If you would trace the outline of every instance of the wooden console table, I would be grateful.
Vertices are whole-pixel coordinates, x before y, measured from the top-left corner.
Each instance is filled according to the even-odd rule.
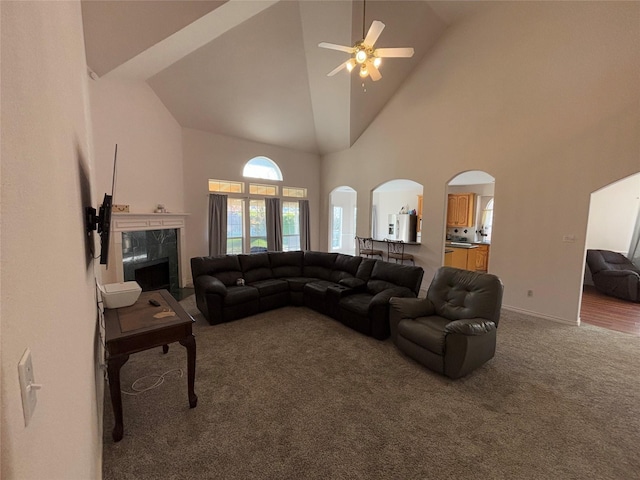
[[[187,349],[188,395],[190,409],[197,406],[197,397],[194,391],[194,385],[196,354],[196,345],[192,330],[193,319],[170,294],[166,289],[142,293],[134,305],[117,309],[105,309],[105,340],[108,357],[108,371],[109,387],[115,420],[115,424],[112,434],[115,443],[123,438],[123,417],[120,378],[120,369],[127,361],[130,354],[161,346],[165,354],[168,350],[168,344],[177,341]],[[161,306],[154,306],[149,303],[150,298],[158,301]]]

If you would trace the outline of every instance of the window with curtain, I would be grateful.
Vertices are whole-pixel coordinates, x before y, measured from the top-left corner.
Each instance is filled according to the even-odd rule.
[[[284,201],[282,204],[283,251],[289,251],[300,250],[300,210],[298,201]]]
[[[252,253],[267,251],[267,235],[266,214],[265,199],[251,199],[249,202],[249,216],[250,232],[249,239],[250,245],[249,252]]]
[[[223,193],[228,195],[226,229],[218,241],[224,245],[226,240],[226,253],[231,254],[263,252],[267,250],[270,240],[276,249],[290,251],[310,248],[309,219],[309,207],[307,198],[307,188],[302,187],[278,185],[283,179],[281,168],[272,160],[262,155],[251,159],[244,165],[243,177],[262,179],[261,184],[250,181],[235,181],[219,179],[208,179],[208,188],[210,193]],[[278,213],[277,218],[273,216],[274,206],[279,203],[275,209]],[[271,223],[278,219],[278,225],[268,224],[272,218]],[[270,201],[269,209],[265,204]],[[279,199],[273,201],[267,199]]]
[[[229,198],[227,201],[227,254],[236,254],[243,253],[244,235],[244,200],[237,198]]]

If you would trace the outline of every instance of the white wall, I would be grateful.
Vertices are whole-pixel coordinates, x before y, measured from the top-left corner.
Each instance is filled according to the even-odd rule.
[[[88,479],[101,477],[101,411],[103,385],[95,364],[97,320],[94,267],[85,230],[83,208],[93,203],[92,192],[93,161],[89,146],[87,81],[80,2],[1,2],[2,82],[1,88],[2,116],[2,155],[1,350],[1,400],[2,408],[1,475],[3,479]],[[25,429],[16,365],[27,347],[32,351],[35,380],[43,385],[31,423]]]
[[[100,77],[97,81],[90,80],[91,108],[96,166],[96,196],[111,192],[114,148],[118,143],[117,176],[113,203],[130,205],[130,213],[152,213],[158,204],[164,204],[167,211],[176,213],[185,211],[184,204],[182,148],[182,129],[146,82],[136,81],[123,81]],[[103,274],[105,283],[116,282],[115,267],[111,265]],[[112,240],[110,249],[115,248]],[[114,258],[112,250],[109,258]]]
[[[586,249],[601,249],[615,251],[627,255],[630,248],[631,238],[640,207],[640,173],[639,173],[594,192],[591,196],[586,243]]]
[[[307,188],[311,220],[311,248],[315,250],[320,248],[318,225],[321,217],[326,223],[329,209],[326,203],[322,215],[319,208],[320,176],[320,159],[317,155],[284,148],[196,130],[184,128],[182,140],[183,144],[185,206],[186,211],[191,214],[187,220],[187,258],[208,255],[207,227],[208,223],[208,180],[213,178],[222,180],[245,181],[242,172],[246,162],[255,156],[266,156],[277,163],[283,174],[283,185]],[[326,239],[322,244],[322,248],[327,249]]]
[[[408,205],[410,210],[417,210],[418,206],[418,196],[423,194],[422,188],[417,189],[407,189],[399,191],[374,191],[371,196],[372,198],[372,205],[376,205],[377,228],[375,233],[372,226],[370,234],[374,239],[383,239],[388,238],[388,219],[390,214],[398,214],[402,208]]]
[[[636,2],[499,2],[490,9],[448,29],[396,95],[351,149],[323,157],[322,198],[338,185],[349,185],[358,191],[358,232],[367,231],[369,205],[367,193],[388,178],[410,178],[424,185],[424,210],[422,244],[416,254],[417,262],[425,268],[425,282],[429,282],[442,261],[445,221],[447,182],[460,171],[483,170],[496,178],[495,227],[492,240],[490,272],[500,275],[505,285],[504,306],[569,323],[577,323],[585,252],[585,240],[590,194],[605,185],[639,171],[637,142],[640,137],[640,51],[638,47],[640,4]],[[575,235],[575,243],[562,242],[564,235]],[[533,297],[526,297],[529,289],[534,291]]]

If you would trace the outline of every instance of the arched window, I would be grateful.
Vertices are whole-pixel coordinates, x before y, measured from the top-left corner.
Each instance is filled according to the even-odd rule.
[[[282,181],[283,179],[281,171],[276,163],[267,157],[259,156],[248,161],[245,165],[243,171],[243,177],[257,178],[271,180]]]

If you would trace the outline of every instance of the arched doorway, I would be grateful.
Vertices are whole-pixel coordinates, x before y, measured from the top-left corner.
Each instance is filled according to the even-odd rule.
[[[356,253],[355,243],[357,212],[357,193],[353,188],[346,186],[341,186],[336,188],[330,193],[329,222],[329,251],[353,255]]]
[[[414,181],[406,179],[394,179],[381,184],[372,191],[371,226],[371,237],[377,240],[389,239],[416,242],[421,242],[421,230],[423,185]],[[415,225],[411,224],[407,225],[411,231],[405,234],[389,227],[393,222],[389,221],[393,215],[410,214],[415,215]]]
[[[487,172],[476,170],[459,173],[448,182],[446,190],[447,197],[446,226],[444,257],[444,265],[452,266],[469,270],[485,272],[489,270],[491,244],[493,233],[493,218],[494,206],[495,178]]]
[[[628,258],[634,258],[640,232],[640,173],[636,173],[593,192],[590,199],[589,214],[585,239],[585,260],[587,250],[605,250],[621,254]],[[584,265],[583,290],[580,308],[580,318],[581,322],[613,330],[640,335],[640,304],[606,295],[595,288],[589,265]],[[636,267],[640,261],[635,258]]]

